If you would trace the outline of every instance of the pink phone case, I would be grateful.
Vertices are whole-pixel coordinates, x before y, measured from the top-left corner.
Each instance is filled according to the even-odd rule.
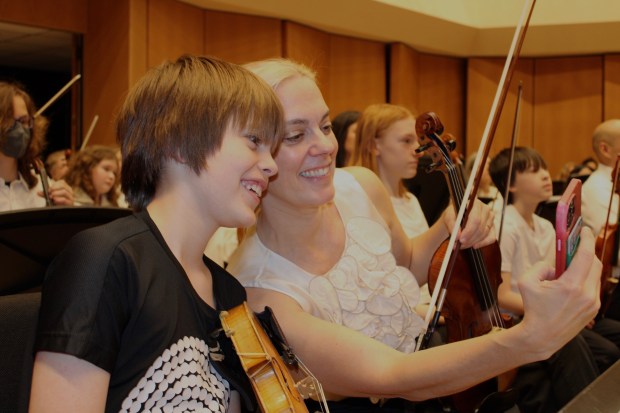
[[[556,213],[556,277],[559,277],[566,269],[570,263],[579,243],[582,223],[581,214],[581,181],[577,179],[572,179],[567,187],[558,203]]]

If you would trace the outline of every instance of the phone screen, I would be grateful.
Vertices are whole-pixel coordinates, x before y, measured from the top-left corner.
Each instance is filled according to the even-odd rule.
[[[556,218],[556,277],[559,277],[569,266],[574,256],[579,244],[582,225],[581,208],[581,180],[572,179],[557,205]]]
[[[568,268],[574,256],[580,241],[580,237],[582,224],[582,217],[579,217],[576,223],[573,227],[568,236],[566,243],[566,261],[565,268]]]

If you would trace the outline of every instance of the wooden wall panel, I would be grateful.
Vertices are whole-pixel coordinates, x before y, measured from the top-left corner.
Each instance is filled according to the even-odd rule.
[[[87,12],[88,2],[83,0],[21,0],[19,1],[4,1],[0,2],[0,20],[8,22],[20,23],[28,25],[79,33],[85,33],[87,30]]]
[[[405,106],[416,115],[430,111],[434,112],[438,115],[445,127],[445,131],[453,134],[457,140],[457,150],[462,153],[466,152],[465,137],[465,117],[466,63],[465,59],[444,57],[420,53],[405,45],[396,43],[391,45],[390,52],[390,102]]]
[[[136,83],[146,72],[148,68],[148,24],[148,0],[130,0],[129,5],[129,33],[128,44],[129,50],[129,60],[128,77],[130,86]]]
[[[317,79],[320,88],[326,101],[329,102],[330,92],[329,65],[329,58],[330,38],[328,33],[295,23],[287,21],[283,23],[283,57],[289,58],[307,65],[317,72]]]
[[[438,115],[444,125],[445,131],[453,134],[457,141],[457,151],[464,154],[466,150],[465,141],[465,117],[466,61],[463,59],[424,54],[419,55],[419,77],[418,81],[419,97],[418,105],[419,113],[433,111]]]
[[[581,57],[537,59],[535,65],[534,147],[540,152],[547,162],[552,176],[556,176],[564,163],[571,161],[578,162],[593,154],[591,148],[591,135],[593,130],[602,119],[603,60],[601,56],[594,57]]]
[[[468,60],[467,76],[466,121],[466,136],[467,156],[477,150],[481,141],[501,76],[505,59],[486,59],[476,58]],[[515,115],[519,81],[523,82],[523,90],[520,111],[517,145],[524,146],[533,146],[534,139],[533,128],[534,117],[533,113],[533,101],[535,93],[534,80],[534,59],[520,59],[515,70],[498,124],[490,154],[493,155],[502,149],[510,146],[512,135]]]
[[[604,55],[604,96],[603,119],[620,118],[620,55],[614,54],[616,55]]]
[[[401,43],[394,43],[390,45],[389,78],[389,99],[390,103],[401,105],[405,107],[415,114],[420,113],[419,108],[419,90],[418,83],[420,75],[419,72],[419,53],[410,47]]]
[[[99,116],[97,124],[90,137],[89,144],[115,144],[116,135],[115,128],[115,115],[129,86],[128,72],[129,52],[129,45],[127,41],[129,30],[129,2],[122,0],[101,2],[90,2],[88,10],[88,18],[89,30],[84,36],[83,73],[82,83],[83,91],[83,104],[82,137],[86,135],[95,115]],[[77,142],[77,147],[81,146],[81,142]]]
[[[291,22],[284,22],[284,56],[308,65],[317,72],[317,78],[320,88],[333,116],[345,110],[353,109],[362,110],[366,106],[372,103],[385,102],[386,83],[385,78],[385,51],[383,43],[363,40],[344,36],[331,35],[324,32]]]
[[[329,65],[329,96],[327,102],[333,117],[344,110],[356,110],[363,111],[365,107],[371,104],[386,102],[385,46],[383,43],[330,34]]]
[[[204,10],[175,0],[149,0],[148,7],[148,50],[147,61],[149,67],[156,66],[166,60],[173,60],[186,53],[199,55],[204,53]]]
[[[277,19],[207,10],[205,14],[205,53],[216,56],[228,61],[240,64],[263,59],[282,56],[282,36],[281,21]]]

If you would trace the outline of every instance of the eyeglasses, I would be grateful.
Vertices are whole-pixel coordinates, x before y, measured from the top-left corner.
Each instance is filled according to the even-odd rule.
[[[17,122],[21,123],[23,127],[28,129],[32,129],[34,125],[34,119],[28,115],[25,115],[15,120],[15,122]]]

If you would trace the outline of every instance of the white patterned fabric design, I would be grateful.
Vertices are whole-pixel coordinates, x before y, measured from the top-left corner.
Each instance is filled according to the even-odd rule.
[[[357,217],[351,219],[346,223],[347,243],[343,255],[335,267],[323,276],[312,277],[308,289],[322,313],[328,315],[331,321],[351,328],[403,352],[412,352],[415,345],[414,341],[422,325],[422,320],[412,310],[419,298],[419,288],[411,272],[404,268],[397,266],[390,249],[391,240],[381,225],[367,218]],[[372,233],[373,237],[367,237],[368,233]]]
[[[229,383],[221,377],[209,362],[209,349],[205,342],[193,337],[185,337],[167,349],[158,357],[138,384],[129,394],[123,402],[120,412],[124,413],[143,412],[225,412],[228,408],[230,393]]]
[[[419,299],[419,288],[415,278],[407,268],[397,266],[391,251],[391,240],[386,224],[361,187],[352,175],[338,169],[335,179],[336,191],[335,203],[345,225],[346,243],[341,259],[326,274],[316,275],[308,273],[283,257],[266,248],[254,231],[250,232],[240,247],[231,258],[228,269],[247,287],[256,287],[278,291],[291,297],[307,312],[317,317],[346,326],[378,340],[402,352],[413,352],[415,340],[424,322],[413,310]]]

